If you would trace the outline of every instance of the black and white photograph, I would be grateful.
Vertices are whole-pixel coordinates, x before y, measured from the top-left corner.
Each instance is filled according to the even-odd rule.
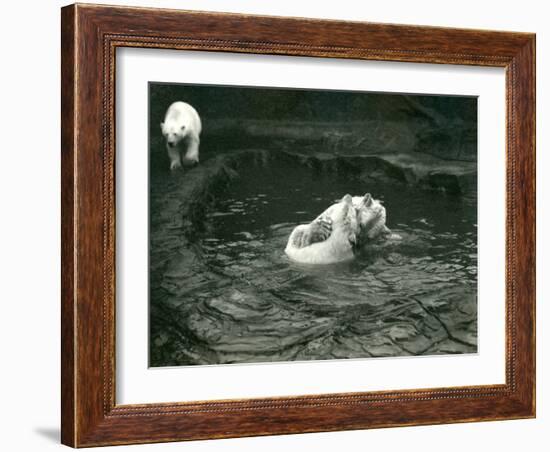
[[[478,353],[477,258],[477,207],[478,97],[461,96],[263,87],[149,83],[149,366],[154,367],[349,359],[386,358]]]

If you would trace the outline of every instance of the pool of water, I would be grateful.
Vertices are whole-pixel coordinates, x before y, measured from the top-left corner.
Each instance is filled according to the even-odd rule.
[[[178,211],[178,198],[173,193],[177,181],[169,177],[151,177],[151,211],[159,211],[157,204],[172,206],[151,220],[151,256],[162,254],[169,264],[151,266],[151,297],[151,328],[150,357],[152,366],[279,361],[284,360],[341,359],[477,352],[477,219],[475,197],[452,196],[389,182],[369,182],[343,171],[323,171],[283,161],[242,167],[230,185],[212,195],[203,228],[193,241],[161,249],[177,239],[178,228],[165,227]],[[368,192],[383,201],[387,211],[387,226],[402,238],[364,246],[353,261],[334,265],[315,266],[295,264],[286,257],[284,250],[289,234],[297,224],[309,222],[344,194],[362,195]]]

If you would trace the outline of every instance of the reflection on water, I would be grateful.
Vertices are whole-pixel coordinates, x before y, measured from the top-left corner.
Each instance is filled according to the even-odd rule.
[[[391,183],[369,183],[340,174],[319,173],[304,167],[281,163],[239,170],[239,178],[215,196],[204,226],[192,243],[183,241],[178,224],[171,225],[180,208],[175,186],[186,181],[163,173],[151,175],[151,362],[152,366],[395,356],[476,352],[477,348],[477,221],[475,199],[419,190]],[[384,201],[388,215],[387,226],[403,238],[382,243],[366,244],[353,262],[324,266],[301,265],[289,261],[283,251],[289,234],[297,224],[309,222],[343,194],[361,195],[367,192]]]

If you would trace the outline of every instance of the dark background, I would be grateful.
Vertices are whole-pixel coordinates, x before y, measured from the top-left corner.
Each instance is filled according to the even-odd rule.
[[[429,117],[430,113],[435,117],[445,119],[450,122],[457,121],[475,124],[477,116],[477,97],[459,96],[413,95],[330,90],[314,90],[197,85],[150,83],[150,117],[152,127],[157,128],[170,104],[176,100],[182,100],[193,105],[205,121],[226,118],[264,120],[326,121],[397,120],[409,119],[415,113],[418,118]],[[423,111],[420,107],[427,109]]]
[[[149,86],[149,123],[152,167],[167,165],[160,125],[170,104],[179,100],[190,104],[199,112],[203,127],[201,138],[201,160],[220,153],[245,148],[256,148],[297,151],[308,153],[321,151],[339,155],[377,155],[422,153],[446,160],[477,163],[477,97],[466,96],[397,94],[348,91],[216,86],[211,85],[163,84],[151,82]]]

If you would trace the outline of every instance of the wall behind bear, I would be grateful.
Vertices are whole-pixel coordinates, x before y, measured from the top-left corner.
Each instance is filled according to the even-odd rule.
[[[0,391],[2,426],[1,449],[12,451],[42,451],[59,449],[59,368],[60,364],[59,313],[60,274],[59,261],[60,174],[59,141],[60,130],[59,9],[65,2],[29,0],[4,4],[1,45],[3,60],[0,110],[3,140],[1,151],[0,179],[2,198],[2,214],[0,224],[0,266],[2,281],[2,369]],[[460,2],[420,1],[360,2],[349,0],[315,2],[286,0],[263,2],[255,0],[159,0],[112,0],[118,4],[373,21],[537,32],[538,160],[538,275],[545,275],[548,269],[549,240],[544,236],[550,225],[547,206],[550,195],[550,180],[543,175],[550,168],[548,155],[549,131],[541,126],[549,121],[550,40],[545,3],[529,0],[521,2],[464,0]],[[550,288],[548,278],[538,278],[538,416],[536,420],[514,421],[269,437],[187,443],[120,447],[116,450],[268,451],[315,449],[320,450],[358,450],[461,451],[483,447],[503,452],[521,449],[536,451],[546,450],[542,441],[544,431],[550,429],[548,378],[547,372],[549,356],[542,353],[550,344],[545,328],[549,312],[543,301]]]

